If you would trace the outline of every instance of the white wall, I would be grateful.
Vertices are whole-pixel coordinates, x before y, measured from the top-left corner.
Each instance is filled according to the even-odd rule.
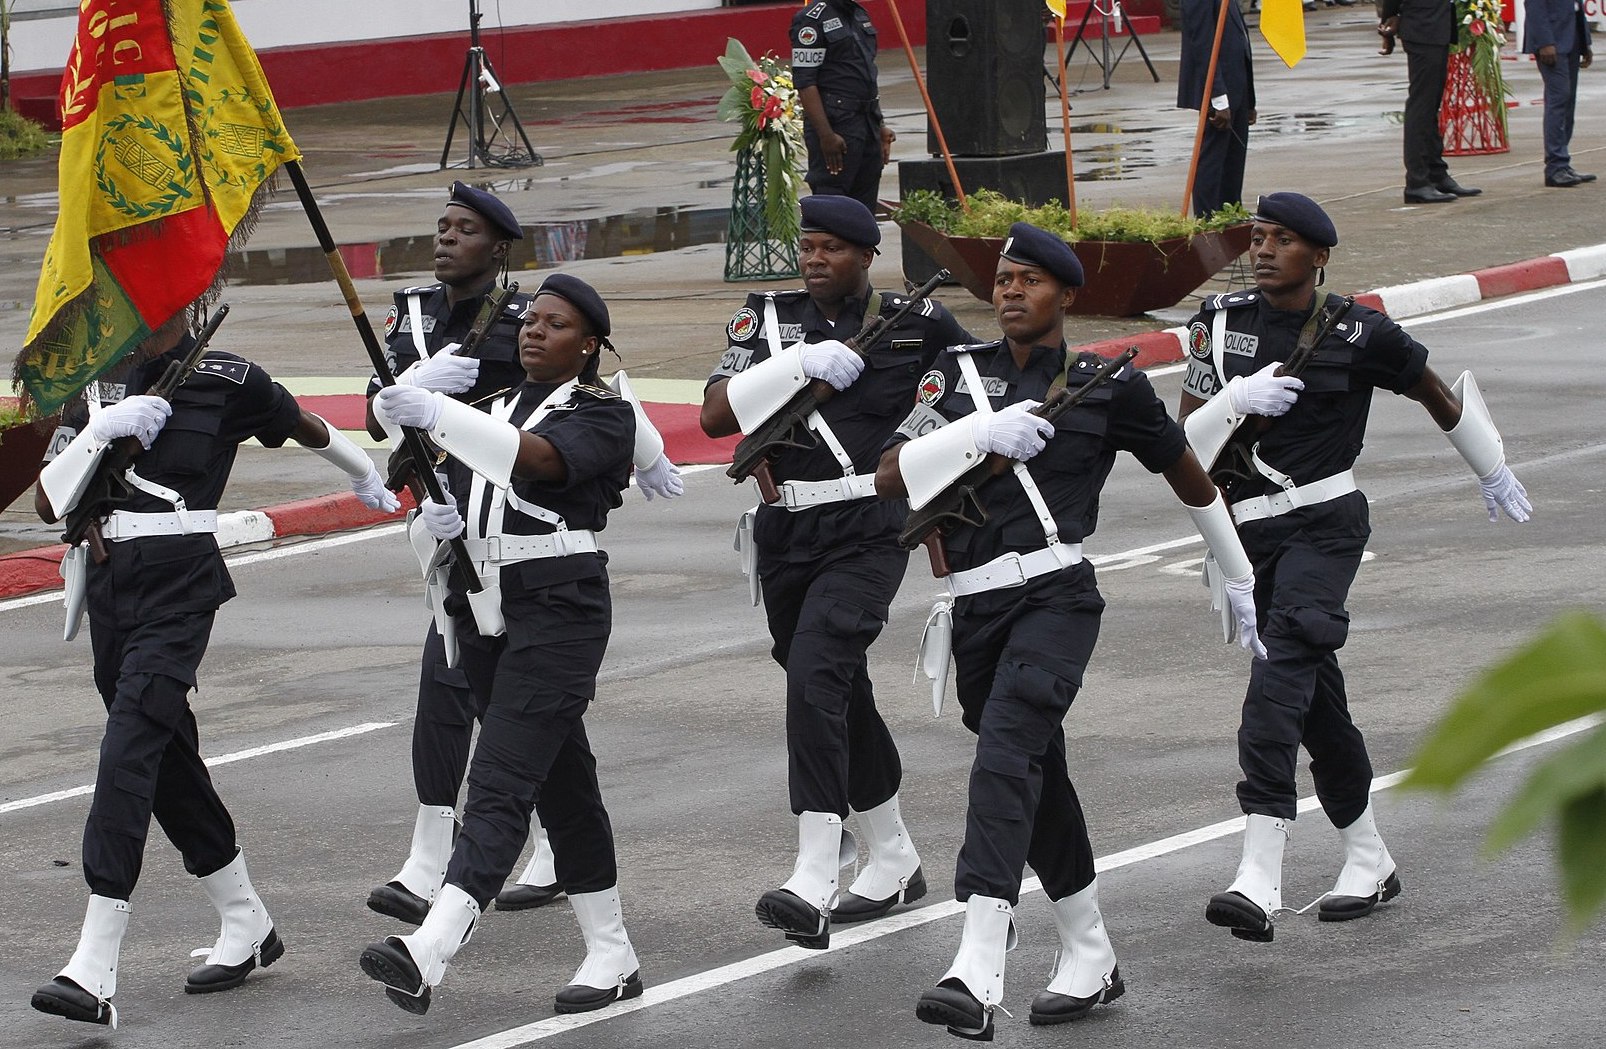
[[[326,42],[468,32],[470,0],[232,0],[236,17],[251,44],[258,49]],[[721,0],[481,0],[481,33],[493,37],[498,26],[520,26],[711,9],[721,7]],[[11,25],[13,75],[63,68],[77,25],[77,4],[53,0],[18,0],[19,17]],[[61,11],[48,17],[26,17],[53,9]]]

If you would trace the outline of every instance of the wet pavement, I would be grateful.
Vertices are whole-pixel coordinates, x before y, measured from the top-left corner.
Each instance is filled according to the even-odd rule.
[[[560,265],[597,285],[609,301],[621,354],[633,377],[691,382],[704,378],[721,348],[723,324],[748,290],[785,285],[725,283],[722,239],[734,174],[733,127],[715,119],[724,78],[712,61],[705,68],[510,87],[509,96],[543,166],[438,169],[452,113],[451,94],[291,110],[285,116],[329,225],[343,246],[369,315],[378,323],[397,287],[428,281],[428,240],[449,183],[458,177],[496,190],[526,226],[513,277],[533,287],[543,267]],[[1342,236],[1328,271],[1329,287],[1359,291],[1527,259],[1598,242],[1603,183],[1563,191],[1543,188],[1539,73],[1527,59],[1502,63],[1516,104],[1509,112],[1511,152],[1450,159],[1459,180],[1485,189],[1483,196],[1428,208],[1401,206],[1400,114],[1405,92],[1404,56],[1379,57],[1368,11],[1326,8],[1307,16],[1309,55],[1289,71],[1255,38],[1260,121],[1251,134],[1245,196],[1283,188],[1307,192],[1328,207]],[[1079,48],[1069,65],[1077,203],[1083,209],[1116,205],[1180,207],[1196,115],[1174,108],[1178,36],[1166,31],[1143,41],[1162,79],[1155,84],[1134,51],[1120,63],[1105,91],[1099,66]],[[335,285],[324,277],[311,230],[286,185],[235,262],[235,282],[224,294],[235,310],[219,344],[251,357],[285,380],[345,376],[357,384],[368,367]],[[0,346],[20,347],[55,206],[55,157],[49,156],[0,166]],[[245,455],[225,510],[323,494],[334,488],[321,461],[285,454],[259,467]],[[923,160],[926,122],[912,76],[899,51],[881,56],[884,108],[898,136],[894,160]],[[1600,168],[1606,129],[1594,116],[1606,99],[1606,78],[1587,70],[1581,77],[1573,162],[1582,171]],[[1193,310],[1187,299],[1174,309],[1139,318],[1075,318],[1072,340],[1091,341],[1176,325]],[[942,297],[972,332],[990,331],[991,310],[956,287]],[[887,242],[872,274],[882,287],[900,282],[897,228],[884,223]],[[1059,106],[1052,95],[1047,101],[1050,145],[1060,142]],[[0,550],[5,532],[27,516],[14,508],[0,515]],[[1229,268],[1202,292],[1223,289],[1244,275]],[[450,156],[455,164],[468,155],[459,125]],[[897,173],[887,170],[882,194],[897,194]],[[755,53],[780,42],[746,41]]]

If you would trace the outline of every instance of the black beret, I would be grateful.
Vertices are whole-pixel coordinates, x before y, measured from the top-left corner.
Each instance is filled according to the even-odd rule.
[[[606,347],[612,348],[606,337],[612,333],[609,312],[601,296],[588,284],[577,277],[564,273],[555,273],[545,279],[535,295],[552,294],[563,298],[572,304],[587,320],[594,332]]]
[[[870,210],[856,198],[839,195],[813,194],[801,200],[802,219],[801,230],[831,233],[860,246],[874,247],[881,242],[881,232]]]
[[[1023,222],[1016,222],[1011,227],[1000,253],[1001,257],[1017,262],[1042,268],[1070,287],[1081,287],[1084,282],[1084,272],[1081,262],[1070,245],[1057,235]]]
[[[476,212],[510,239],[524,239],[521,226],[507,205],[489,192],[474,188],[461,181],[455,181],[451,188],[449,202],[463,206]]]
[[[1259,196],[1253,217],[1257,221],[1280,225],[1291,230],[1318,247],[1334,247],[1338,242],[1336,228],[1324,210],[1312,198],[1293,192],[1278,192]]]

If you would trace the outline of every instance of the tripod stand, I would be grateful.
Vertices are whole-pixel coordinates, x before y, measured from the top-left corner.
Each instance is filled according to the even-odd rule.
[[[543,158],[535,152],[480,42],[479,25],[482,16],[478,0],[469,0],[471,45],[468,49],[452,118],[441,157],[440,168],[446,168],[454,134],[459,121],[463,123],[469,143],[466,168],[542,166]]]
[[[1067,67],[1078,44],[1082,45],[1101,69],[1103,89],[1109,89],[1112,75],[1120,60],[1131,46],[1135,44],[1154,81],[1159,82],[1159,76],[1132,24],[1119,0],[1112,0],[1108,10],[1099,6],[1098,0],[1093,0],[1085,10],[1074,39],[1066,52],[1066,63]],[[1101,55],[1094,55],[1091,44],[1084,39],[1089,20],[1096,10],[1100,16]],[[1128,36],[1128,40],[1112,59],[1109,32],[1111,20],[1118,20]]]

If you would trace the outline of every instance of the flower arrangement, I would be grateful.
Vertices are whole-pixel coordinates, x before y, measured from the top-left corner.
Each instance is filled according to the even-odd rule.
[[[982,189],[969,195],[970,209],[968,213],[933,190],[914,190],[904,197],[896,217],[901,221],[919,221],[943,233],[963,237],[1005,237],[1014,221],[1024,221],[1057,234],[1069,242],[1094,241],[1159,242],[1249,222],[1250,216],[1241,205],[1230,205],[1203,219],[1182,216],[1173,210],[1115,207],[1099,211],[1080,208],[1073,226],[1070,210],[1056,200],[1038,208],[1011,200],[992,190]]]
[[[729,38],[726,53],[717,60],[731,83],[718,105],[718,119],[741,124],[741,129],[731,147],[732,151],[753,150],[761,155],[765,189],[764,216],[770,239],[794,245],[800,234],[800,200],[805,152],[801,107],[789,67],[769,53],[755,61],[738,39]]]
[[[1490,111],[1504,135],[1507,117],[1504,99],[1509,92],[1501,74],[1499,53],[1506,40],[1503,29],[1502,12],[1499,0],[1457,0],[1455,8],[1459,28],[1457,41],[1452,50],[1466,53],[1470,61],[1473,82],[1489,104]]]

